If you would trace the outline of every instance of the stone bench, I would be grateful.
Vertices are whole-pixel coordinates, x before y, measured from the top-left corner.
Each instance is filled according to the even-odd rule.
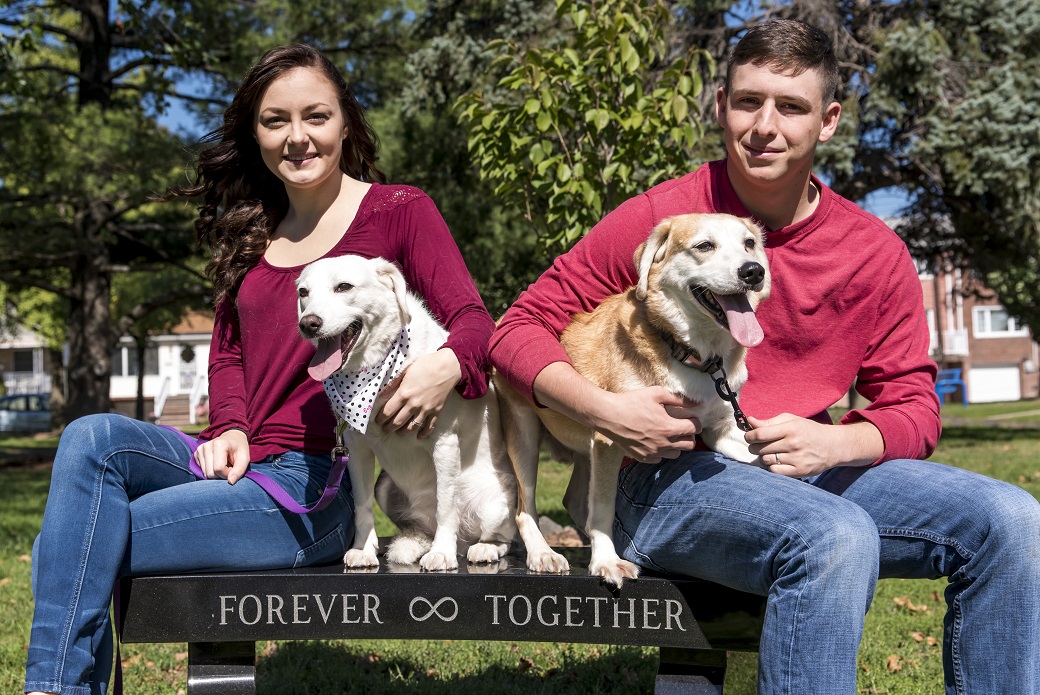
[[[188,695],[254,694],[256,640],[377,639],[429,639],[569,642],[660,647],[660,664],[654,689],[659,693],[722,694],[727,651],[757,651],[764,613],[764,598],[703,581],[671,579],[649,575],[625,583],[619,593],[587,573],[588,547],[556,549],[568,556],[572,569],[566,576],[529,573],[521,558],[510,556],[495,566],[467,566],[463,560],[457,573],[425,573],[416,567],[382,566],[376,571],[347,570],[341,565],[270,571],[138,577],[123,580],[120,589],[119,632],[122,643],[188,643]]]

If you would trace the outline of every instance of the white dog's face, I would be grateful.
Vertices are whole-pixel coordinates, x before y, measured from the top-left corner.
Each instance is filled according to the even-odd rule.
[[[769,295],[770,281],[762,231],[753,221],[725,214],[687,214],[666,219],[655,228],[647,241],[636,252],[635,260],[640,274],[637,294],[676,320],[682,316],[698,324],[710,320],[727,330],[735,341],[746,347],[752,347],[762,342],[764,335],[754,312],[760,301]]]
[[[406,285],[400,271],[391,263],[383,259],[366,259],[359,256],[348,255],[339,257],[321,259],[305,267],[297,282],[299,328],[302,336],[312,341],[318,349],[308,371],[312,378],[320,381],[340,370],[353,371],[379,363],[402,328],[409,320],[405,299]]]

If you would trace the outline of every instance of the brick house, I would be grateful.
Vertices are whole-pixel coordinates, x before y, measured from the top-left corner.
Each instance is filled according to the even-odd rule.
[[[968,401],[974,403],[1034,399],[1040,396],[1040,348],[1027,327],[1021,324],[1002,307],[997,297],[966,272],[950,271],[933,275],[926,273],[920,274],[931,335],[930,353],[941,368],[959,368],[966,384]]]

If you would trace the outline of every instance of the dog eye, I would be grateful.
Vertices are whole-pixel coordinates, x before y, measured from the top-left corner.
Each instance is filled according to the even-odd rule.
[[[305,298],[309,296],[309,291],[305,288],[299,288],[298,291],[298,296],[301,298]]]
[[[699,251],[706,253],[715,250],[715,244],[711,242],[705,241],[695,246],[694,248]]]
[[[344,282],[338,284],[335,289],[335,292],[339,293],[346,292],[353,288],[353,285]]]
[[[750,238],[745,240],[745,245],[746,249],[750,251],[755,249],[756,245],[756,241],[752,238]]]

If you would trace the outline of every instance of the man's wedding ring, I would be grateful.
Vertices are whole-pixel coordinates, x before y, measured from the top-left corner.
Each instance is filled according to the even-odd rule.
[[[779,465],[781,463],[779,453],[774,453],[775,464]]]

